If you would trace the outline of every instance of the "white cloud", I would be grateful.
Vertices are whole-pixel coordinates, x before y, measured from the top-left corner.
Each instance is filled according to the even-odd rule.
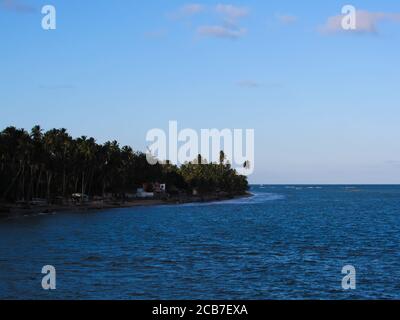
[[[345,32],[362,33],[377,33],[378,29],[378,24],[385,21],[400,22],[400,14],[393,13],[375,12],[371,12],[363,10],[357,10],[356,15],[356,30],[344,30],[342,27],[342,22],[344,15],[341,15],[329,17],[323,26],[319,28],[320,33],[328,34]]]
[[[195,15],[204,11],[204,6],[200,4],[196,3],[191,3],[185,5],[178,10],[177,15],[179,17],[190,17]]]
[[[248,8],[244,7],[239,7],[229,4],[218,4],[215,8],[216,12],[223,15],[226,19],[231,20],[233,21],[246,16],[250,13],[249,12]]]
[[[221,24],[213,25],[208,25],[202,26],[197,29],[197,33],[203,36],[222,38],[235,39],[239,38],[243,36],[247,33],[246,29],[240,26],[238,21],[249,14],[249,9],[245,7],[240,7],[229,4],[219,4],[214,7],[214,11],[218,14],[222,16],[223,20]]]
[[[203,5],[199,4],[188,4],[184,6],[180,9],[180,12],[185,15],[193,15],[199,13],[201,13],[204,9]]]
[[[297,17],[293,15],[285,14],[283,15],[277,14],[276,17],[281,24],[287,25],[292,24],[296,22],[297,22]]]
[[[226,38],[235,39],[239,38],[245,35],[246,33],[246,29],[242,28],[235,28],[235,29],[223,26],[216,25],[214,26],[202,26],[197,29],[197,33],[203,36],[222,38]]]
[[[6,10],[21,13],[31,13],[35,11],[35,8],[18,0],[0,0],[0,7]]]
[[[261,86],[261,84],[253,80],[243,80],[241,81],[237,82],[238,86],[245,88],[257,88]]]
[[[235,39],[242,37],[246,34],[247,30],[239,25],[239,20],[249,14],[249,9],[245,7],[241,7],[230,4],[220,4],[207,6],[199,4],[186,4],[176,11],[171,17],[174,18],[189,18],[200,13],[206,13],[205,19],[215,19],[216,14],[218,21],[214,23],[206,23],[196,29],[197,34],[208,37]]]
[[[186,4],[181,7],[173,13],[169,15],[172,19],[188,18],[201,13],[205,11],[205,7],[201,4],[193,3],[189,4]]]
[[[163,29],[160,29],[156,30],[148,31],[144,33],[145,37],[150,38],[162,38],[166,36],[167,34],[167,30]]]

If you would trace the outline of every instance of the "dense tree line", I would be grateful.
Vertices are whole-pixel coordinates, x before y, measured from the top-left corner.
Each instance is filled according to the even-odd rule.
[[[87,194],[89,196],[103,196],[107,194],[112,194],[116,197],[122,197],[127,193],[132,193],[139,187],[148,182],[163,182],[167,184],[168,192],[175,193],[184,191],[189,192],[196,188],[200,193],[223,191],[229,193],[239,193],[248,189],[247,178],[238,175],[224,160],[224,155],[222,151],[220,163],[216,164],[195,165],[196,161],[178,167],[169,163],[152,165],[148,164],[145,153],[133,151],[129,146],[122,147],[115,141],[98,144],[95,139],[83,136],[75,139],[70,136],[66,129],[54,129],[44,132],[39,126],[35,126],[30,132],[12,127],[8,127],[0,133],[0,200],[13,202],[19,200],[29,201],[35,198],[42,198],[52,202],[61,199],[69,199],[73,193]]]

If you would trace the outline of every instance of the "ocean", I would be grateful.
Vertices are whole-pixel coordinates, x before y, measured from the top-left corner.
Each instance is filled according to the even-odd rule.
[[[400,186],[257,186],[251,187],[252,197],[214,203],[129,208],[83,213],[64,213],[41,215],[0,220],[0,299],[264,299],[400,299]],[[42,289],[42,268],[45,264],[56,268],[56,290]],[[356,289],[345,290],[342,285],[343,266],[354,266]]]

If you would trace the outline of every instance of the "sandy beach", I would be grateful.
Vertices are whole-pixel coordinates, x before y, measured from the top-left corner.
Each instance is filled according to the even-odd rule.
[[[69,212],[86,212],[109,209],[122,208],[165,205],[176,205],[189,203],[223,201],[237,198],[252,197],[252,193],[246,193],[246,194],[231,196],[209,195],[198,197],[193,196],[189,197],[172,198],[167,200],[151,199],[138,199],[127,201],[89,201],[83,204],[53,205],[45,205],[39,206],[29,205],[21,206],[23,205],[0,203],[0,218],[19,217],[24,216],[35,215],[43,213],[48,214],[48,213]]]

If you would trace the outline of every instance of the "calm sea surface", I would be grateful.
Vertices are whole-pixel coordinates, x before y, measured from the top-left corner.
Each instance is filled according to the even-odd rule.
[[[87,213],[66,213],[0,220],[0,299],[308,299],[312,298],[323,299],[400,299],[400,186],[323,186],[319,187],[295,186],[253,186],[254,197],[218,203],[119,209]],[[41,286],[41,270],[44,265],[53,265],[57,271],[57,290],[45,292]],[[342,267],[353,264],[357,272],[357,290],[347,291],[342,290]]]

